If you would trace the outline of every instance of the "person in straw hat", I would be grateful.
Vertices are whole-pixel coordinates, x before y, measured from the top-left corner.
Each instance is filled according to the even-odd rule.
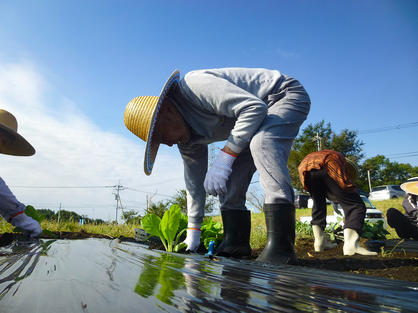
[[[257,261],[280,263],[298,263],[294,250],[295,220],[294,193],[287,166],[287,162],[293,141],[310,110],[310,99],[306,91],[298,81],[275,70],[239,68],[222,68],[216,69],[200,70],[189,72],[181,80],[178,69],[171,75],[164,86],[160,96],[144,96],[133,99],[126,107],[124,118],[125,125],[134,134],[146,142],[144,170],[147,175],[151,174],[159,145],[177,146],[183,159],[189,221],[186,240],[188,250],[195,251],[200,243],[200,229],[204,216],[206,193],[219,197],[224,233],[224,240],[217,249],[217,255],[239,258],[250,258],[252,252],[249,242],[251,226],[251,216],[245,205],[246,201],[246,193],[254,173],[258,170],[260,183],[265,193],[264,211],[266,216],[268,236],[266,247]],[[208,144],[225,140],[226,143],[208,171]]]
[[[321,150],[307,155],[302,161],[298,169],[301,182],[304,187],[310,194],[313,200],[312,217],[311,223],[314,234],[314,249],[318,252],[335,248],[338,244],[329,242],[324,235],[324,230],[327,224],[326,220],[327,210],[326,198],[335,203],[339,203],[343,209],[345,217],[344,224],[344,244],[343,251],[344,255],[352,255],[356,253],[363,255],[376,255],[376,252],[369,251],[359,245],[359,240],[364,224],[365,215],[367,208],[358,193],[354,184],[359,175],[357,167],[353,162],[346,158],[339,152],[331,150]]]
[[[394,208],[390,208],[387,212],[387,221],[390,226],[395,229],[399,237],[403,239],[409,239],[418,240],[418,182],[418,176],[410,179],[406,182],[401,185],[401,187],[406,193],[402,205],[405,210],[405,214],[403,214],[398,210]]]
[[[18,201],[4,181],[0,176],[0,213],[3,218],[14,226],[22,228],[24,231],[29,232],[31,237],[38,237],[42,231],[39,223],[26,215],[25,212],[26,206]],[[35,154],[35,150],[30,143],[17,132],[18,126],[16,118],[12,114],[5,110],[0,109],[0,154],[19,156],[30,156]]]

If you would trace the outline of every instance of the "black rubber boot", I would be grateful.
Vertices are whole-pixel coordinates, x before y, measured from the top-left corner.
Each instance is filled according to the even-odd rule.
[[[286,264],[297,265],[298,263],[297,257],[294,250],[295,234],[295,208],[293,204],[289,203],[282,203],[280,204],[265,204],[264,209],[267,231],[267,241],[264,249],[260,256],[256,260],[256,261],[280,264]]]
[[[217,256],[231,257],[243,259],[251,259],[252,250],[249,243],[251,227],[251,212],[247,210],[229,210],[221,212],[222,216],[224,236],[223,240],[217,250]]]

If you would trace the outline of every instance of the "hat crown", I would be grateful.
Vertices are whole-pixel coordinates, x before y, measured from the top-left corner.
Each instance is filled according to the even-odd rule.
[[[134,134],[144,141],[147,141],[154,112],[158,102],[159,97],[155,96],[142,96],[135,98],[129,102],[125,111],[124,118],[124,122],[126,127]]]
[[[5,110],[1,109],[0,110],[0,123],[9,128],[17,132],[18,126],[18,124],[16,118],[12,114]]]

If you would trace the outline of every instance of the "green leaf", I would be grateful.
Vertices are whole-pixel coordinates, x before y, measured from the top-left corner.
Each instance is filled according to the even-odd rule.
[[[160,230],[161,219],[156,215],[154,214],[147,214],[141,219],[141,223],[143,230],[154,236],[158,236],[158,237],[162,238],[162,234]]]
[[[209,244],[212,240],[213,241],[215,242],[215,248],[217,244],[216,243],[217,242],[216,237],[207,237],[209,238],[205,238],[204,241],[204,245],[206,249],[209,249]]]
[[[180,207],[176,204],[175,204],[170,207],[170,209],[165,212],[162,220],[160,226],[160,228],[166,240],[167,240],[168,250],[170,253],[172,250],[173,241],[174,239],[179,225],[180,217]]]
[[[27,205],[25,210],[25,214],[30,217],[39,222],[39,215],[37,211],[33,206],[29,205]]]
[[[180,243],[176,245],[175,245],[173,250],[174,252],[178,252],[187,247],[187,244],[183,242]]]
[[[188,217],[185,215],[180,211],[180,220],[179,224],[178,229],[177,231],[179,232],[185,229],[187,229],[188,223]]]
[[[188,228],[186,228],[182,230],[177,234],[176,239],[174,245],[177,246],[178,241],[183,233],[188,230],[186,229]]]

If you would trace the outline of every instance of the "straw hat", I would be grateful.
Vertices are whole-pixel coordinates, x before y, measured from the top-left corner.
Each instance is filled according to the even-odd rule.
[[[418,195],[418,177],[413,177],[415,178],[409,178],[407,182],[402,184],[400,187],[407,193]]]
[[[358,168],[355,163],[351,160],[346,158],[346,159],[348,166],[349,171],[349,175],[352,181],[355,182],[358,180],[359,176],[359,172]]]
[[[180,74],[179,70],[175,70],[170,76],[164,86],[159,96],[143,96],[135,98],[129,102],[125,110],[124,119],[125,126],[134,134],[146,142],[145,156],[144,161],[144,171],[146,175],[150,175],[152,171],[160,143],[152,142],[152,135],[160,107],[167,93],[171,87],[179,82]]]
[[[35,154],[35,150],[31,144],[19,134],[17,132],[18,128],[18,124],[16,118],[12,114],[5,110],[0,109],[0,128],[10,134],[14,139],[10,144],[6,145],[4,149],[0,152],[3,154],[18,156],[30,156]]]

